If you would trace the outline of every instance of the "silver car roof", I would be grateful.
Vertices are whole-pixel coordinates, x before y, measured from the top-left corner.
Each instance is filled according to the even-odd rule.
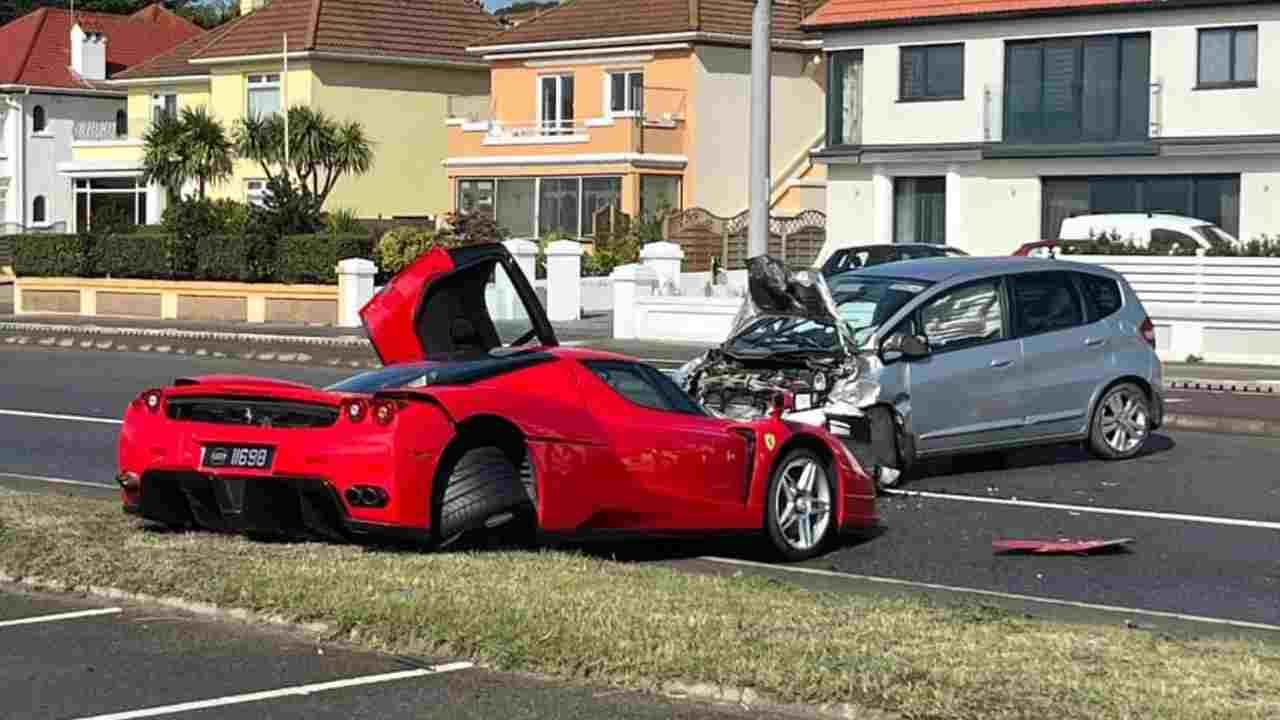
[[[1117,273],[1104,267],[1055,259],[1044,259],[1008,256],[1010,257],[944,257],[907,260],[876,265],[853,271],[853,275],[919,280],[933,283],[954,280],[975,279],[996,275],[1013,273],[1058,270],[1086,271],[1118,278]]]

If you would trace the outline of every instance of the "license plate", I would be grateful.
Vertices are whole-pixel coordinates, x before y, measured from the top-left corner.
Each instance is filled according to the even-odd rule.
[[[205,447],[204,464],[208,467],[225,467],[255,469],[266,469],[270,468],[274,452],[274,448],[261,446],[221,445],[209,445]]]
[[[812,396],[807,393],[799,393],[794,396],[795,409],[799,411],[809,410],[812,406]]]

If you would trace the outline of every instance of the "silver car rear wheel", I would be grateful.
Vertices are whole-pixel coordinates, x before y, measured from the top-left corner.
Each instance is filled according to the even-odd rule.
[[[1100,401],[1092,419],[1090,438],[1090,447],[1097,454],[1108,459],[1121,459],[1135,456],[1141,451],[1150,433],[1150,418],[1147,394],[1135,384],[1123,383],[1109,390]]]

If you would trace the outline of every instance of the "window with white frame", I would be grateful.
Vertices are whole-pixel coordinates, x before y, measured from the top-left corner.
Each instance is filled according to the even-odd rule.
[[[89,231],[96,217],[113,223],[121,221],[135,225],[142,225],[147,223],[147,191],[145,183],[138,177],[103,177],[75,180],[74,187],[76,206],[76,232]]]
[[[247,77],[247,116],[252,117],[260,117],[278,113],[281,109],[280,76],[277,72],[269,74],[252,74]]]
[[[152,94],[152,117],[153,121],[158,120],[161,115],[175,116],[177,112],[177,95],[174,93]]]
[[[574,117],[574,78],[572,74],[540,76],[539,81],[539,121],[542,131],[547,134],[566,134],[572,132]]]
[[[245,200],[248,204],[260,207],[265,205],[265,201],[268,194],[267,185],[267,181],[263,179],[248,179],[245,184]]]
[[[631,114],[640,115],[643,111],[644,84],[642,71],[621,71],[609,73],[609,94],[610,100],[609,113],[614,114]]]
[[[474,212],[494,217],[500,226],[513,238],[529,238],[556,232],[572,237],[590,237],[594,235],[594,222],[596,215],[609,208],[621,210],[622,180],[621,176],[563,176],[559,177],[461,178],[457,181],[457,209],[461,212]]]

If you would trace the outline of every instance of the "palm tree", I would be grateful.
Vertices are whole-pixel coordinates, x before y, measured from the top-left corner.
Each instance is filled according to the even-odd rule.
[[[270,180],[282,180],[297,188],[311,199],[317,209],[322,207],[338,181],[344,176],[366,174],[374,163],[373,143],[359,122],[341,123],[321,111],[305,106],[298,106],[288,109],[289,139],[289,166],[284,168],[284,121],[280,116],[242,118],[236,126],[235,135],[236,150],[241,157],[257,162]]]
[[[196,182],[198,197],[204,200],[208,186],[222,182],[232,175],[233,167],[233,145],[220,121],[209,113],[205,106],[186,108],[178,115],[163,113],[157,117],[144,135],[143,175],[146,182],[158,184],[168,189],[171,198],[179,196],[183,186],[190,182]]]

